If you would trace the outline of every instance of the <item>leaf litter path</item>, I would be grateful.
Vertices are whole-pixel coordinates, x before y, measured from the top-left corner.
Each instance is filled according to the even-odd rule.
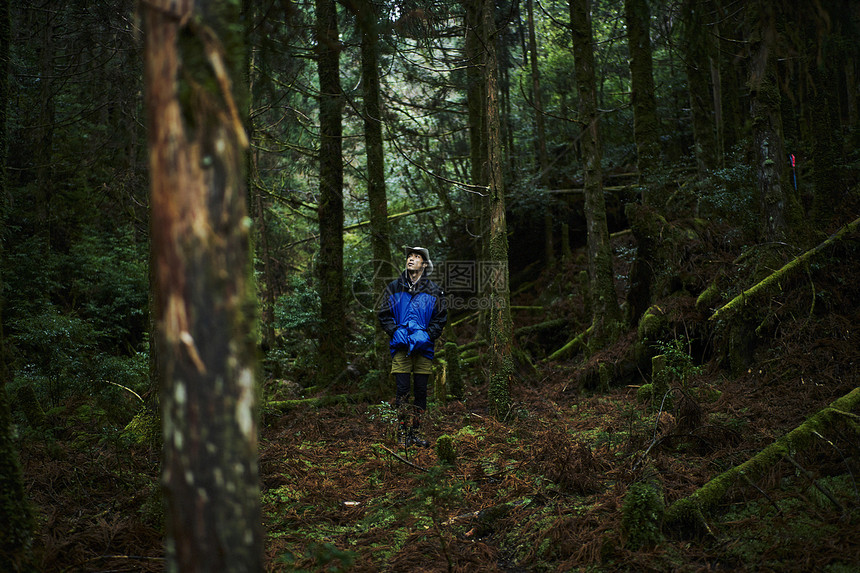
[[[621,386],[601,395],[582,391],[577,377],[584,370],[578,362],[554,364],[512,388],[515,407],[502,423],[486,416],[486,386],[470,387],[465,401],[432,408],[425,423],[427,438],[453,434],[458,452],[457,465],[440,471],[434,450],[416,450],[410,460],[432,472],[426,474],[399,462],[378,445],[393,446],[378,404],[357,404],[296,411],[267,423],[262,430],[260,454],[268,571],[322,570],[350,561],[349,571],[796,571],[848,571],[860,569],[859,446],[856,429],[835,427],[816,447],[795,458],[843,507],[837,508],[790,463],[779,463],[759,484],[738,484],[723,501],[722,511],[709,520],[710,531],[663,531],[667,535],[650,547],[629,549],[621,515],[624,495],[634,481],[655,480],[661,485],[667,504],[684,497],[716,475],[744,461],[827,404],[860,385],[860,311],[847,301],[835,306],[843,311],[785,325],[744,375],[730,381],[716,369],[692,382],[704,396],[691,411],[678,407],[662,418],[635,399],[636,388]],[[104,434],[103,423],[82,414],[60,421],[52,439],[27,439],[20,452],[28,495],[38,510],[35,549],[40,571],[161,571],[164,566],[159,520],[157,452],[140,450]]]
[[[501,423],[486,415],[485,387],[472,387],[465,400],[430,409],[424,433],[433,441],[442,434],[453,435],[458,454],[456,466],[442,468],[433,449],[411,449],[410,461],[431,470],[429,476],[394,459],[381,445],[394,449],[390,426],[380,418],[380,405],[356,404],[293,412],[270,422],[264,430],[261,445],[264,515],[268,534],[267,557],[270,571],[319,570],[348,563],[348,571],[706,571],[711,570],[768,571],[849,570],[860,565],[860,503],[856,480],[860,478],[860,446],[849,428],[840,428],[796,460],[843,505],[836,509],[791,463],[779,463],[761,483],[736,485],[723,502],[721,514],[709,517],[708,529],[664,530],[653,545],[632,549],[622,522],[623,498],[632,482],[649,480],[659,482],[667,504],[686,496],[718,474],[742,462],[825,405],[860,384],[859,370],[860,346],[849,319],[832,318],[784,333],[746,374],[730,381],[717,370],[694,381],[700,398],[661,414],[636,400],[636,387],[615,388],[604,394],[583,392],[574,380],[580,368],[574,363],[547,368],[540,383],[525,382],[513,388],[515,407]]]

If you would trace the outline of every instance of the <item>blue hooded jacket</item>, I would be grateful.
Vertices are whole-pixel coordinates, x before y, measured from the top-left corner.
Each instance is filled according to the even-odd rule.
[[[442,289],[434,282],[423,276],[414,284],[410,283],[408,274],[405,270],[400,277],[387,285],[378,315],[381,325],[391,339],[390,346],[392,356],[399,350],[406,350],[409,355],[416,352],[429,359],[433,359],[435,340],[440,336],[447,321],[447,306]]]

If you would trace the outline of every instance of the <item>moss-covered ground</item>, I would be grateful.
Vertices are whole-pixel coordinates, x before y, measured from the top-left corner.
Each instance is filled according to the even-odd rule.
[[[554,349],[541,344],[548,338],[559,348],[559,337],[540,333],[516,343],[530,352],[533,364],[518,363],[517,381],[511,388],[512,410],[500,420],[490,416],[480,357],[464,365],[464,399],[432,402],[421,429],[429,441],[449,435],[453,449],[442,464],[434,447],[405,449],[394,439],[394,422],[386,403],[365,401],[304,407],[264,415],[260,443],[261,483],[267,567],[270,571],[440,572],[649,571],[860,571],[860,434],[856,411],[841,416],[807,448],[775,462],[763,476],[735,482],[712,510],[680,525],[662,522],[662,509],[689,495],[717,475],[745,461],[834,400],[860,386],[860,270],[850,256],[810,275],[816,288],[794,287],[773,300],[745,370],[732,375],[721,334],[696,307],[697,292],[677,292],[654,305],[663,325],[648,335],[664,337],[651,349],[675,350],[670,401],[638,391],[651,377],[642,368],[651,358],[628,363],[641,339],[634,327],[614,345],[586,358],[580,355],[557,361],[540,361]],[[34,548],[41,571],[163,571],[157,448],[124,436],[118,423],[86,403],[78,403],[47,412],[44,429],[22,431],[19,437],[27,494],[35,506],[38,531]],[[577,265],[535,287],[544,298],[517,299],[514,303],[546,306],[546,318],[574,317],[569,335],[584,331],[582,300],[568,295],[578,271]],[[609,389],[599,390],[593,375],[603,362],[615,374]],[[356,388],[340,387],[333,391],[360,395]],[[472,335],[463,330],[461,344]]]

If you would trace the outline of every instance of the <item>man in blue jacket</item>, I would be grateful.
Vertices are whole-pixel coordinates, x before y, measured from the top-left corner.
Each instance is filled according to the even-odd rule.
[[[381,325],[391,339],[392,369],[396,383],[395,407],[398,408],[406,401],[414,382],[414,404],[416,411],[411,428],[405,428],[407,445],[412,443],[426,447],[429,443],[416,437],[421,415],[426,409],[427,401],[427,386],[432,367],[436,339],[440,336],[447,321],[447,306],[442,289],[427,277],[433,272],[433,264],[426,248],[405,246],[404,250],[406,255],[406,268],[400,277],[387,285],[378,315]],[[402,425],[406,423],[402,417]]]

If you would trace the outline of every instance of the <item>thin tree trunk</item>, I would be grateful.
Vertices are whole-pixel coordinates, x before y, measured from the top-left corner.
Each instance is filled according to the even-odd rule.
[[[625,17],[627,28],[632,89],[631,99],[634,115],[634,137],[637,149],[637,159],[639,175],[639,185],[642,195],[642,203],[649,206],[662,204],[665,200],[656,180],[652,175],[660,160],[659,136],[660,131],[656,108],[651,42],[650,37],[650,12],[648,0],[625,0]]]
[[[533,11],[533,0],[527,0],[528,42],[530,56],[532,83],[532,95],[535,114],[536,134],[536,149],[538,158],[539,178],[541,188],[545,191],[549,189],[549,163],[546,142],[545,120],[543,110],[536,36]],[[554,262],[555,258],[553,239],[553,218],[549,203],[544,212],[544,245],[546,259],[548,263]]]
[[[341,48],[338,34],[337,13],[335,0],[316,0],[316,13],[317,63],[320,87],[319,103],[320,107],[320,144],[319,153],[320,187],[318,215],[320,231],[320,252],[318,269],[322,327],[319,340],[318,371],[318,383],[328,385],[346,372],[346,337],[343,259],[343,234],[344,218],[343,195],[342,122],[343,97],[339,76],[339,59]]]
[[[34,570],[31,551],[33,518],[27,499],[17,448],[12,433],[12,423],[6,386],[9,376],[8,359],[5,341],[0,338],[0,570],[15,573]],[[11,30],[10,25],[10,0],[0,0],[0,197],[8,197],[6,165],[8,156],[7,124],[9,96],[10,47]],[[0,202],[0,230],[6,230],[6,200]],[[0,313],[0,336],[3,336],[2,317]],[[0,243],[0,257],[5,257],[2,243]],[[0,299],[0,311],[2,311],[4,300]]]
[[[749,8],[755,34],[751,43],[751,60],[749,84],[751,95],[751,113],[761,226],[761,240],[768,242],[784,241],[788,233],[787,215],[788,201],[785,172],[785,157],[780,110],[780,95],[776,66],[777,18],[776,9],[773,5],[762,0],[751,4]]]
[[[659,208],[665,205],[666,199],[665,187],[654,173],[660,166],[659,128],[654,87],[652,53],[650,37],[650,12],[648,0],[625,0],[625,19],[627,26],[632,91],[631,98],[634,116],[634,137],[637,149],[638,181],[641,197],[641,203],[647,207]],[[627,297],[627,316],[631,323],[637,323],[641,315],[651,303],[651,284],[653,279],[654,255],[652,247],[653,239],[645,235],[640,227],[635,224],[636,217],[631,216],[631,210],[636,209],[635,204],[626,208],[636,242],[636,254],[630,269],[630,286]]]
[[[38,84],[39,96],[39,107],[38,126],[35,132],[36,195],[37,216],[43,225],[50,220],[50,206],[53,193],[53,144],[55,115],[54,84],[54,49],[55,43],[54,32],[55,20],[58,11],[54,0],[49,0],[40,12],[44,18],[43,35],[39,55],[40,80]],[[50,225],[45,227],[50,233]]]
[[[502,163],[503,159],[501,133],[498,105],[498,65],[496,45],[496,30],[494,16],[495,6],[493,0],[483,0],[483,21],[486,34],[486,115],[489,187],[489,260],[484,263],[483,268],[490,296],[489,315],[490,367],[489,409],[491,413],[500,418],[506,416],[510,408],[510,385],[513,378],[512,341],[512,322],[510,312],[510,297],[508,277],[508,250],[505,207],[505,192]]]
[[[585,210],[587,229],[587,246],[589,266],[589,290],[593,320],[596,327],[594,337],[598,345],[604,343],[614,332],[621,320],[621,313],[616,296],[613,277],[612,258],[603,192],[601,160],[601,148],[594,65],[593,38],[588,4],[588,0],[570,0],[569,4],[572,30],[575,73],[579,99],[579,120],[581,127],[581,144],[584,179]]]
[[[716,58],[719,68],[719,87],[721,124],[716,128],[722,139],[718,144],[718,148],[724,152],[730,152],[740,139],[739,133],[744,122],[741,110],[741,86],[746,76],[738,62],[741,58],[742,45],[740,28],[741,18],[729,16],[729,12],[734,12],[734,0],[715,0],[716,11],[714,19],[720,24],[714,33],[718,39],[716,46],[718,50]]]
[[[254,332],[255,296],[251,274],[244,168],[247,139],[239,114],[245,110],[243,90],[231,87],[235,78],[241,85],[242,39],[233,23],[239,21],[238,6],[211,1],[178,4],[171,0],[152,0],[142,5],[145,30],[145,74],[152,213],[152,244],[156,269],[160,375],[162,384],[160,400],[164,441],[162,478],[166,501],[166,545],[169,571],[262,571],[263,545],[257,453],[256,361]]]
[[[842,180],[840,166],[843,162],[841,151],[841,140],[838,122],[834,116],[838,115],[839,103],[837,87],[832,79],[835,71],[830,67],[834,64],[826,58],[819,59],[814,53],[808,55],[808,72],[806,76],[809,82],[807,89],[810,99],[810,111],[812,118],[810,133],[812,140],[812,159],[813,165],[812,178],[814,189],[812,209],[812,220],[818,229],[828,228],[830,222],[843,219],[844,213],[840,206],[845,198],[846,187]]]
[[[380,88],[379,63],[379,35],[378,16],[372,2],[368,0],[360,0],[357,5],[357,17],[361,33],[361,68],[363,93],[364,133],[367,161],[371,246],[373,257],[373,293],[375,302],[381,298],[388,281],[392,279],[393,262],[391,257],[384,156],[384,145]],[[374,319],[375,331],[375,367],[384,373],[389,354],[387,336],[379,321]]]
[[[486,34],[483,16],[483,0],[464,0],[466,34],[464,52],[467,69],[467,107],[469,128],[471,181],[474,186],[486,186],[489,178],[487,172],[488,158],[486,105],[485,100],[487,92],[485,71],[486,61]],[[475,239],[474,250],[475,260],[480,264],[488,259],[489,198],[483,193],[474,193],[472,197],[472,212],[468,230]],[[489,326],[488,310],[479,309],[476,339],[487,339]],[[483,284],[478,284],[478,295],[483,298],[490,296]]]
[[[685,0],[682,6],[682,18],[684,22],[686,59],[686,70],[693,128],[695,155],[699,174],[703,175],[716,165],[716,139],[712,104],[713,100],[709,83],[710,67],[708,44],[708,32],[705,26],[705,0]]]

